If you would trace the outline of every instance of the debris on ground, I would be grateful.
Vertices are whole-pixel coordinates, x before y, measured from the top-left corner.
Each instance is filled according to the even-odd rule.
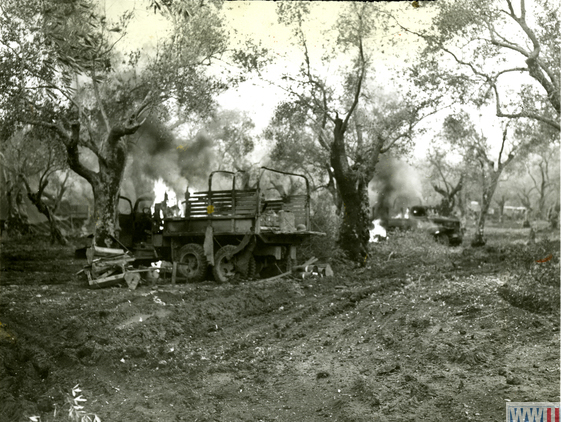
[[[88,263],[82,270],[86,275],[90,286],[101,287],[106,287],[116,285],[124,281],[131,290],[135,290],[141,279],[140,273],[147,273],[152,269],[135,269],[131,264],[136,260],[130,253],[122,249],[110,248],[104,248],[93,245],[85,251]]]

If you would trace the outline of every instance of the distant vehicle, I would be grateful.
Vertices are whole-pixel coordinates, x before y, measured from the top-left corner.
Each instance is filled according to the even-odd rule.
[[[414,229],[423,230],[434,236],[435,240],[442,244],[455,246],[461,244],[463,240],[463,234],[461,228],[460,219],[453,217],[445,217],[433,215],[429,207],[419,205],[411,207],[410,212],[398,218],[389,218],[385,227],[388,231],[397,229],[408,230]]]
[[[217,282],[227,282],[239,275],[245,278],[252,278],[265,269],[290,271],[296,258],[297,246],[310,236],[325,234],[311,230],[310,215],[310,193],[309,182],[305,176],[262,167],[257,178],[252,184],[246,172],[214,171],[209,176],[208,190],[194,193],[186,192],[183,215],[179,217],[180,210],[169,208],[165,201],[154,205],[154,212],[139,199],[134,205],[126,198],[120,197],[129,203],[130,212],[119,214],[119,242],[133,253],[137,260],[146,262],[162,260],[178,263],[178,272],[190,281],[200,281],[204,279],[209,265]]]

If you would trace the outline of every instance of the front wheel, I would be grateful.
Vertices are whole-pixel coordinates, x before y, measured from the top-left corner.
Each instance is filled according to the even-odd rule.
[[[202,245],[192,243],[183,246],[179,251],[177,260],[179,264],[178,269],[179,273],[190,282],[199,282],[204,280],[205,275],[208,264]]]
[[[444,246],[449,246],[450,244],[450,240],[448,236],[444,234],[441,233],[437,235],[436,238],[437,243],[439,243]]]

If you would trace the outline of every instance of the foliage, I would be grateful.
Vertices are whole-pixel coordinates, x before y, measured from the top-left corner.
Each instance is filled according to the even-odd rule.
[[[69,408],[68,415],[70,420],[74,422],[100,422],[100,418],[96,414],[85,412],[83,404],[88,400],[83,397],[82,392],[78,384],[72,388],[71,394],[67,394],[66,398],[67,404]]]
[[[442,196],[440,203],[437,207],[437,210],[440,215],[447,216],[451,214],[455,207],[457,201],[458,207],[464,216],[466,205],[462,200],[462,190],[466,174],[466,170],[463,165],[452,165],[449,161],[446,152],[434,146],[427,154],[427,158],[430,168],[430,176],[433,190]]]
[[[546,0],[522,1],[517,5],[511,0],[500,1],[482,0],[461,3],[451,0],[434,3],[435,16],[430,27],[416,32],[397,23],[402,29],[419,36],[427,43],[416,64],[410,69],[410,74],[419,89],[433,93],[440,93],[445,88],[449,93],[449,100],[458,101],[463,104],[472,103],[478,107],[494,103],[496,116],[514,119],[526,118],[545,123],[559,133],[560,94],[559,90],[561,54],[559,7],[557,3]]]
[[[216,164],[216,170],[247,170],[251,165],[250,161],[247,157],[254,151],[255,145],[255,139],[253,133],[255,125],[251,118],[245,114],[232,110],[222,110],[217,112],[206,126],[205,131],[209,137],[213,140],[213,144],[218,161]]]
[[[40,213],[44,214],[48,221],[51,231],[51,241],[64,244],[66,241],[58,226],[57,220],[54,215],[67,189],[68,173],[62,147],[50,133],[45,133],[32,126],[16,130],[10,134],[8,130],[4,130],[0,137],[0,158],[3,168],[6,187],[5,195],[8,208],[7,225],[11,236],[23,234],[29,230],[26,226],[27,211],[23,203],[18,199],[25,191],[28,198]]]
[[[442,134],[448,140],[453,149],[460,153],[472,172],[476,174],[481,188],[480,204],[481,208],[478,218],[476,235],[472,246],[482,246],[485,242],[483,235],[487,213],[489,209],[502,174],[506,167],[512,162],[516,155],[528,147],[529,143],[520,134],[520,130],[516,130],[509,135],[509,127],[513,122],[509,119],[502,126],[502,138],[496,159],[492,159],[492,144],[483,133],[478,131],[467,113],[463,112],[456,114],[452,114],[445,118]],[[519,129],[521,125],[519,123],[514,129]]]
[[[128,11],[116,22],[110,22],[94,1],[78,0],[68,3],[49,1],[27,0],[23,2],[5,1],[1,10],[0,48],[4,54],[1,64],[3,78],[0,82],[7,93],[0,102],[0,114],[6,125],[19,126],[24,122],[52,130],[65,151],[64,155],[70,168],[89,182],[94,192],[96,220],[96,240],[100,236],[105,243],[114,235],[116,201],[130,148],[130,135],[134,134],[150,114],[165,118],[172,116],[208,116],[214,107],[213,96],[226,86],[205,72],[210,62],[222,54],[226,47],[226,34],[221,23],[220,3],[183,2],[179,5],[168,1],[164,15],[173,25],[168,37],[155,50],[131,51],[118,54],[113,48],[126,34],[126,27],[133,15]],[[92,164],[84,160],[85,148],[97,158]]]
[[[311,222],[312,230],[325,233],[325,236],[310,236],[299,248],[300,256],[298,261],[304,261],[313,257],[317,258],[321,261],[330,261],[344,255],[337,245],[337,234],[339,230],[340,218],[336,213],[335,207],[331,204],[327,192],[318,193],[312,200],[311,209]]]

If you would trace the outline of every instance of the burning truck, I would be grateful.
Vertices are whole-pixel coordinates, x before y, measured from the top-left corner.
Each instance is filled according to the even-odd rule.
[[[213,171],[208,178],[208,190],[192,193],[186,190],[182,210],[170,208],[165,200],[151,208],[148,198],[139,198],[134,205],[125,197],[120,198],[129,205],[129,212],[119,214],[118,240],[121,245],[132,253],[137,263],[149,263],[162,260],[176,263],[178,273],[189,281],[194,282],[203,281],[210,266],[216,282],[229,282],[237,276],[252,278],[268,270],[290,271],[295,263],[297,255],[297,247],[309,236],[325,234],[311,230],[310,215],[310,192],[309,181],[305,176],[262,167],[255,180],[246,172]]]
[[[417,205],[400,212],[392,218],[378,219],[373,221],[374,229],[370,231],[371,241],[377,242],[386,238],[386,231],[399,230],[410,230],[412,229],[424,230],[434,237],[437,242],[446,245],[456,246],[461,244],[463,240],[463,233],[459,219],[454,217],[444,217],[433,213],[430,207]]]

